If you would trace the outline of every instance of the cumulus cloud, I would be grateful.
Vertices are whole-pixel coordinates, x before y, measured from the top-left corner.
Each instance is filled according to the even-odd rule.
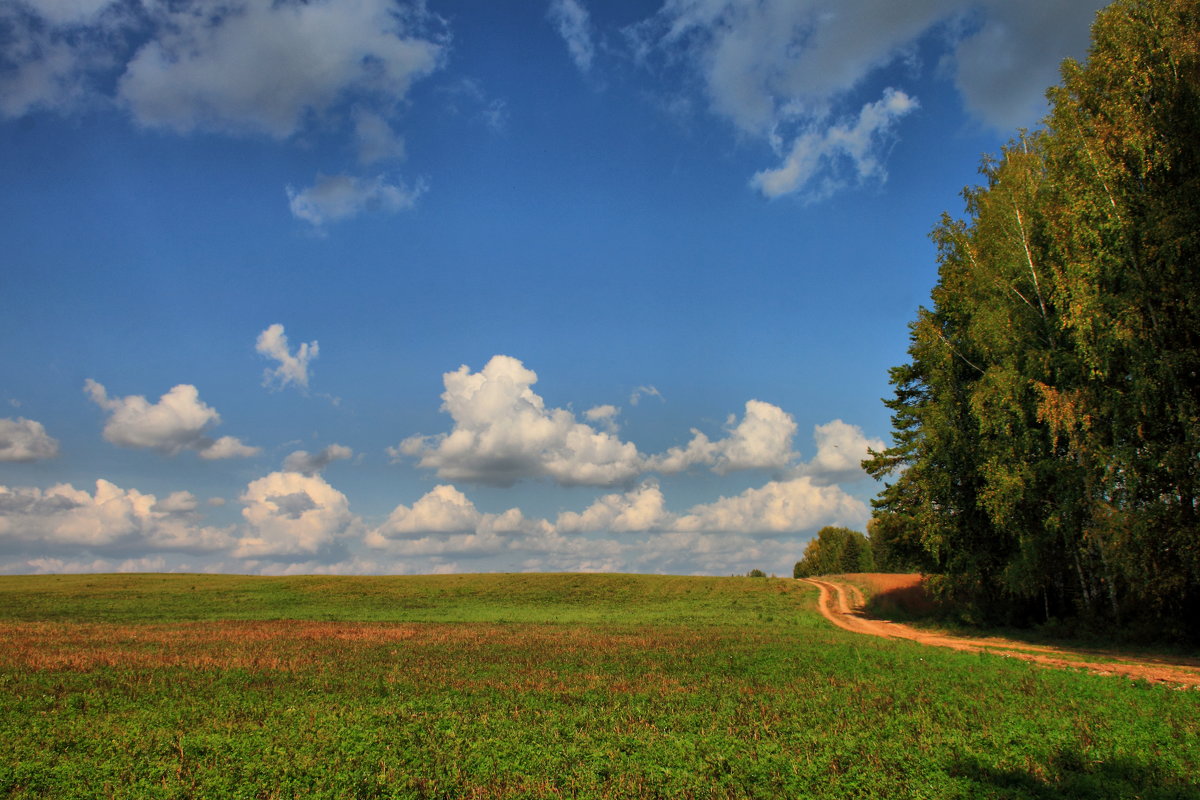
[[[846,482],[866,478],[867,474],[861,469],[861,462],[868,457],[868,449],[882,451],[887,444],[879,438],[868,438],[860,427],[837,419],[814,427],[814,438],[817,445],[817,452],[813,459],[801,468],[801,472],[811,476],[820,483]]]
[[[202,458],[208,460],[216,460],[232,458],[246,458],[256,455],[261,452],[261,448],[246,445],[235,437],[225,435],[198,449],[198,455]]]
[[[327,560],[337,557],[345,540],[362,530],[361,520],[351,513],[347,497],[317,475],[305,475],[295,472],[274,472],[250,483],[242,495],[244,528],[233,552],[234,557],[290,561],[320,557]]]
[[[188,492],[175,492],[160,502],[154,495],[123,489],[108,481],[96,480],[94,493],[77,489],[69,484],[59,484],[46,490],[24,487],[11,488],[0,486],[0,542],[7,548],[83,548],[96,552],[130,552],[140,550],[157,550],[199,553],[212,552],[228,547],[232,541],[230,530],[197,525],[193,516],[195,500]]]
[[[677,473],[698,465],[708,465],[719,474],[748,469],[782,469],[793,459],[792,440],[796,430],[796,423],[790,415],[772,404],[756,400],[746,402],[744,418],[739,423],[732,414],[726,424],[728,434],[726,438],[714,441],[698,430],[692,429],[693,438],[686,446],[672,448],[664,454],[650,458],[647,463],[648,468],[664,473]]]
[[[427,188],[422,181],[411,187],[400,181],[392,182],[382,174],[370,179],[343,174],[335,175],[319,175],[314,185],[300,190],[288,185],[286,192],[292,214],[316,227],[352,217],[364,212],[385,212],[392,213],[412,208]]]
[[[551,0],[548,17],[565,42],[572,60],[578,69],[585,74],[590,71],[594,54],[593,35],[588,11],[579,0]]]
[[[170,514],[184,514],[196,511],[198,504],[196,497],[189,491],[175,491],[162,500],[158,501],[152,506],[152,510]]]
[[[661,529],[669,526],[673,516],[666,511],[663,493],[657,484],[648,482],[628,492],[605,495],[581,512],[564,512],[558,516],[555,527],[558,532],[563,533],[609,531],[620,533]]]
[[[317,453],[313,454],[303,450],[294,451],[286,457],[283,463],[284,471],[296,472],[307,475],[317,474],[334,461],[348,459],[353,457],[353,449],[336,443],[328,446]]]
[[[607,432],[615,434],[618,430],[618,425],[615,418],[619,415],[619,410],[616,406],[609,404],[604,404],[587,410],[584,414],[586,420],[602,426]]]
[[[438,485],[410,506],[398,505],[382,525],[369,531],[364,541],[369,546],[407,557],[455,556],[478,557],[531,547],[531,541],[555,536],[552,528],[546,521],[527,519],[518,508],[512,508],[498,514],[480,512],[462,492],[450,485]]]
[[[369,540],[377,543],[382,539],[401,538],[443,533],[477,533],[504,534],[527,533],[544,529],[544,522],[527,520],[519,509],[513,508],[499,514],[479,512],[473,503],[460,491],[452,485],[438,485],[411,506],[400,505],[395,508],[383,525],[373,530]]]
[[[785,481],[772,481],[762,487],[749,489],[733,497],[723,497],[712,503],[696,505],[674,522],[675,530],[748,533],[792,533],[809,530],[825,525],[863,525],[870,516],[866,505],[836,486],[821,486],[807,476]]]
[[[543,399],[531,389],[538,376],[515,358],[497,354],[476,374],[465,365],[444,375],[443,409],[455,422],[449,434],[410,437],[388,451],[393,457],[406,456],[417,458],[420,467],[436,470],[438,477],[507,487],[521,480],[545,477],[564,485],[614,485],[634,479],[642,469],[642,458],[634,445],[578,421],[571,411],[546,407]]]
[[[59,445],[57,440],[47,434],[42,424],[36,421],[19,417],[0,419],[0,462],[26,462],[57,457]]]
[[[109,413],[103,432],[104,439],[114,444],[127,447],[153,449],[172,456],[184,450],[193,450],[205,459],[219,459],[251,456],[261,452],[259,448],[247,446],[234,437],[225,436],[213,441],[206,432],[221,421],[218,412],[200,400],[196,387],[188,384],[177,385],[161,396],[158,402],[151,404],[143,396],[109,397],[105,387],[92,379],[85,381],[85,390],[96,404]]]
[[[309,383],[309,363],[318,357],[320,344],[315,340],[309,343],[301,343],[293,355],[283,325],[276,322],[260,333],[256,341],[256,352],[278,362],[278,366],[264,370],[263,385],[269,387],[284,388],[290,385],[295,385],[306,391]]]

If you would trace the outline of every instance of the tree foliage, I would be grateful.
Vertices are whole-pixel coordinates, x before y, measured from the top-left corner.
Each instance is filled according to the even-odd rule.
[[[795,564],[794,578],[810,577],[815,575],[867,572],[874,571],[874,560],[871,546],[863,533],[842,527],[827,526],[821,529],[815,539],[811,540],[804,551],[802,560]]]
[[[1125,623],[1147,622],[1194,637],[1200,630],[1200,451],[1200,105],[1200,6],[1192,0],[1119,0],[1097,16],[1087,63],[1065,62],[1062,85],[1051,90],[1046,130],[1022,134],[981,167],[985,185],[964,191],[966,220],[944,217],[931,234],[938,247],[939,281],[910,328],[909,363],[892,370],[893,446],[863,462],[868,472],[889,482],[874,503],[871,542],[887,560],[939,573],[941,590],[963,603],[975,617],[1027,622],[1054,617]]]

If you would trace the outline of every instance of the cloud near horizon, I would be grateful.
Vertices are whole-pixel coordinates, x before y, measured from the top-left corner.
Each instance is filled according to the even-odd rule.
[[[93,494],[66,484],[58,484],[44,491],[36,488],[0,486],[0,548],[5,550],[35,548],[41,551],[59,552],[81,548],[100,555],[125,554],[149,550],[153,552],[214,553],[227,549],[234,543],[230,529],[198,525],[194,520],[195,498],[187,492],[176,492],[160,502],[155,496],[132,489],[126,490],[106,480],[98,479]]]
[[[312,559],[333,560],[343,557],[346,540],[363,533],[362,522],[350,510],[348,498],[318,475],[305,475],[295,472],[273,472],[250,483],[241,497],[245,525],[231,556],[237,558],[283,561]]]

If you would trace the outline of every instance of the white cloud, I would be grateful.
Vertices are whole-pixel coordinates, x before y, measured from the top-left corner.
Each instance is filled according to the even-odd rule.
[[[551,0],[548,17],[555,26],[567,45],[572,60],[578,69],[585,74],[590,71],[594,55],[593,34],[588,11],[579,0]]]
[[[578,421],[570,411],[545,407],[544,400],[531,389],[538,376],[513,357],[496,355],[476,374],[465,365],[444,375],[443,410],[451,415],[455,425],[447,435],[410,437],[388,451],[394,457],[405,456],[416,457],[421,468],[434,469],[440,478],[507,486],[524,479],[546,477],[564,485],[614,485],[634,479],[642,470],[642,459],[635,446]]]
[[[422,38],[420,31],[436,21],[419,5],[402,6],[387,0],[316,0],[307,3],[275,2],[268,0],[236,0],[218,7],[202,2],[152,5],[155,34],[129,61],[119,83],[119,95],[140,123],[184,133],[199,129],[238,134],[262,134],[283,139],[299,131],[310,117],[319,117],[347,97],[372,96],[393,104],[403,99],[412,83],[441,67],[445,44],[436,38]]]
[[[657,397],[662,401],[666,402],[659,390],[653,386],[639,386],[633,390],[630,396],[629,401],[632,406],[637,406],[643,396],[650,396]]]
[[[102,558],[90,560],[49,557],[36,557],[0,566],[0,573],[11,574],[49,574],[96,573],[167,572],[167,560],[160,556],[146,556],[148,557],[130,558],[119,561]]]
[[[307,475],[317,474],[334,461],[348,459],[353,457],[353,449],[336,443],[328,446],[315,454],[302,450],[294,451],[286,457],[283,463],[284,471],[298,472]]]
[[[603,496],[582,512],[564,512],[558,516],[555,527],[559,533],[611,531],[620,533],[661,529],[669,526],[673,516],[666,511],[664,497],[658,485],[650,481],[628,492]]]
[[[492,555],[527,545],[528,537],[552,535],[551,525],[541,520],[528,520],[516,507],[499,514],[481,513],[461,491],[450,485],[438,485],[411,506],[398,505],[382,525],[370,531],[365,540],[369,546],[384,549],[401,556],[437,556],[450,554],[468,556]]]
[[[590,422],[596,423],[600,425],[607,431],[614,434],[620,429],[615,419],[619,414],[619,410],[616,406],[609,404],[604,404],[587,410],[584,414],[585,418]]]
[[[313,186],[298,190],[291,186],[286,187],[290,210],[294,216],[318,227],[355,216],[364,212],[382,212],[393,213],[411,208],[427,188],[422,181],[411,187],[401,182],[390,182],[383,174],[372,178],[364,178],[348,175],[319,175]]]
[[[818,125],[796,137],[787,156],[778,168],[757,172],[750,183],[766,196],[772,198],[806,189],[818,175],[824,178],[824,186],[813,195],[818,196],[835,188],[843,160],[850,163],[858,181],[884,178],[886,174],[881,161],[884,141],[890,136],[898,120],[918,107],[918,102],[903,92],[888,88],[880,100],[863,106],[854,124]]]
[[[283,324],[274,323],[260,333],[256,341],[256,351],[260,354],[279,362],[276,368],[264,370],[263,385],[269,387],[273,385],[282,388],[293,384],[307,390],[309,382],[309,362],[317,358],[319,354],[319,343],[315,340],[310,343],[301,343],[292,355]]]
[[[26,462],[57,457],[59,445],[57,440],[47,434],[42,424],[36,421],[19,417],[0,419],[0,462]]]
[[[943,60],[971,111],[987,123],[1007,128],[1035,124],[1045,106],[1043,92],[1057,80],[1056,67],[1065,56],[1083,56],[1088,40],[1088,21],[1105,0],[1087,0],[1077,3],[1047,3],[1042,0],[762,0],[668,0],[656,15],[626,30],[637,60],[647,65],[661,55],[665,73],[682,62],[701,85],[711,111],[734,125],[739,132],[768,142],[784,160],[777,168],[759,172],[753,183],[769,197],[809,188],[813,196],[838,188],[836,167],[848,159],[860,177],[884,178],[883,157],[898,120],[916,107],[916,99],[901,91],[862,106],[855,124],[842,122],[840,113],[863,102],[854,96],[879,71],[905,61],[910,71],[920,68],[915,56],[918,41],[933,31],[941,32],[953,53]]]
[[[119,446],[154,449],[169,455],[175,455],[186,449],[196,451],[202,458],[215,459],[252,456],[260,452],[259,448],[246,446],[234,437],[224,436],[214,441],[206,432],[221,421],[219,413],[199,399],[197,387],[187,384],[177,385],[161,396],[157,403],[151,404],[142,395],[109,398],[105,387],[89,378],[85,383],[85,390],[94,402],[109,413],[102,433],[106,440]]]
[[[152,494],[144,494],[134,489],[124,490],[107,480],[96,480],[94,494],[79,490],[68,484],[60,484],[47,489],[19,487],[12,489],[0,485],[0,544],[46,548],[79,547],[98,552],[149,550],[163,550],[202,553],[223,549],[232,542],[229,530],[197,525],[193,519],[194,499],[186,492],[174,493],[161,502]]]
[[[198,455],[202,458],[208,460],[216,460],[232,458],[244,458],[251,457],[260,453],[262,448],[246,445],[236,438],[228,435],[220,437],[198,450]]]
[[[378,531],[382,535],[390,537],[414,534],[439,533],[460,533],[474,531],[482,518],[472,502],[461,492],[451,485],[439,485],[414,503],[411,508],[401,505],[392,512],[387,521]]]
[[[754,536],[725,532],[713,533],[694,531],[669,531],[655,534],[626,548],[622,553],[623,561],[620,567],[623,571],[722,575],[743,574],[753,568],[763,569],[767,572],[785,576],[791,574],[793,566],[803,552],[804,541],[795,539]]]
[[[796,423],[790,415],[772,404],[756,400],[746,402],[744,417],[739,424],[732,414],[727,422],[728,437],[713,442],[703,433],[693,428],[693,438],[686,446],[671,448],[667,453],[650,458],[647,463],[648,468],[663,473],[674,473],[684,471],[696,465],[708,465],[719,474],[748,469],[782,469],[793,459],[792,440],[796,430]]]
[[[836,486],[820,486],[808,476],[786,481],[772,481],[762,487],[749,489],[733,497],[723,497],[713,503],[696,505],[674,522],[675,530],[747,533],[792,533],[809,530],[828,524],[863,525],[870,515],[864,503],[852,497]]]
[[[245,529],[233,552],[234,557],[255,559],[290,560],[336,555],[344,541],[362,529],[361,521],[350,511],[347,497],[318,476],[308,476],[295,472],[274,472],[250,483],[241,497]]]
[[[158,501],[152,506],[152,510],[167,513],[187,513],[194,512],[198,506],[198,501],[192,493],[187,491],[175,491],[162,500]]]
[[[803,474],[810,475],[822,483],[854,481],[868,477],[861,467],[861,462],[868,457],[868,449],[879,451],[886,447],[884,440],[868,438],[860,427],[838,419],[814,427],[814,438],[817,444],[817,452],[813,459],[801,468]]]

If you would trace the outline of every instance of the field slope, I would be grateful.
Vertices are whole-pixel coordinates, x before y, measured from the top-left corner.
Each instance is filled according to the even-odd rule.
[[[913,642],[863,637],[830,625],[816,610],[817,588],[792,580],[608,575],[498,575],[358,578],[143,575],[0,577],[0,796],[170,798],[773,797],[1101,797],[1200,798],[1200,692],[1071,671],[1047,670],[999,656],[927,648]]]

